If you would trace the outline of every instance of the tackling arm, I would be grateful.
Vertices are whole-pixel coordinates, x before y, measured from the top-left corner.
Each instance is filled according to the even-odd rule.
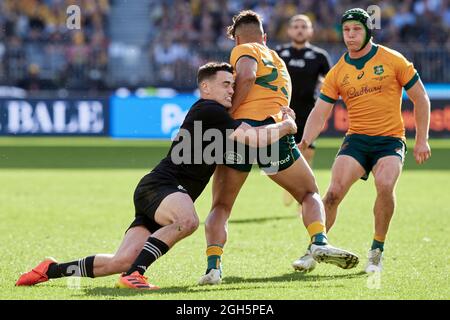
[[[289,134],[296,134],[297,128],[295,121],[291,117],[284,113],[282,122],[256,127],[252,127],[246,123],[243,122],[230,136],[230,139],[233,139],[243,144],[246,144],[254,148],[266,146],[273,143],[277,141],[282,137]]]

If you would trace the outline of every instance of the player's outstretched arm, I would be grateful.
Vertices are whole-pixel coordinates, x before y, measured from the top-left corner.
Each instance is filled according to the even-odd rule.
[[[328,118],[333,107],[333,104],[325,101],[320,98],[318,98],[313,109],[310,114],[307,120],[305,127],[303,136],[299,146],[301,150],[305,150],[317,137],[320,133],[323,128],[325,123]]]
[[[297,128],[295,121],[291,117],[284,113],[282,122],[256,127],[252,127],[246,123],[242,123],[229,137],[243,144],[246,144],[254,148],[266,146],[273,143],[277,141],[284,136],[290,134],[296,134]]]
[[[414,111],[416,130],[415,144],[414,151],[414,155],[415,159],[418,164],[422,164],[431,157],[431,149],[428,143],[429,132],[430,114],[430,101],[427,93],[420,79],[406,92],[408,96],[414,105]]]

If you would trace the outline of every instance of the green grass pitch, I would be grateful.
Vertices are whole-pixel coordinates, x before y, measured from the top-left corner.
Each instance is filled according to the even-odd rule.
[[[341,206],[337,222],[328,236],[332,244],[351,250],[360,255],[360,266],[351,270],[341,270],[333,266],[320,264],[314,272],[306,275],[294,272],[290,263],[304,252],[308,239],[306,231],[296,214],[294,206],[286,208],[282,205],[280,188],[256,170],[252,172],[236,203],[229,226],[229,239],[223,259],[225,277],[222,286],[200,287],[195,284],[206,267],[203,225],[190,237],[180,242],[165,256],[154,264],[147,273],[149,280],[163,288],[157,292],[140,292],[113,289],[117,276],[94,279],[58,279],[32,287],[16,288],[14,284],[20,273],[32,268],[46,256],[52,256],[63,262],[97,253],[113,253],[118,246],[125,230],[134,217],[132,194],[137,183],[167,152],[169,142],[116,140],[97,138],[0,138],[0,299],[288,299],[450,299],[449,267],[450,175],[450,140],[431,140],[433,158],[423,167],[416,166],[412,157],[412,139],[405,167],[397,189],[398,204],[385,247],[384,271],[379,279],[369,278],[362,272],[373,233],[373,218],[372,209],[375,193],[372,179],[356,183]],[[340,142],[340,139],[320,139],[314,170],[322,194],[326,190],[330,177],[330,167]],[[210,207],[211,192],[209,186],[195,205],[201,221],[205,220]]]

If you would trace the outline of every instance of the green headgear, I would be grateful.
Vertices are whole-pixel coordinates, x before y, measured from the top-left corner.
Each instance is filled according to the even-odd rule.
[[[358,51],[362,50],[367,44],[370,40],[372,36],[372,23],[371,18],[368,13],[364,10],[360,8],[354,8],[346,11],[343,15],[341,21],[341,25],[342,25],[347,21],[357,21],[361,23],[364,27],[366,31],[366,36],[364,42],[362,46]]]

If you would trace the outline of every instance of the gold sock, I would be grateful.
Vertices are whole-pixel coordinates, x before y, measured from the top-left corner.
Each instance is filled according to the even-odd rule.
[[[308,224],[307,230],[309,234],[310,238],[319,233],[323,233],[326,234],[326,226],[319,221],[315,221],[317,222],[314,222],[309,225]]]

